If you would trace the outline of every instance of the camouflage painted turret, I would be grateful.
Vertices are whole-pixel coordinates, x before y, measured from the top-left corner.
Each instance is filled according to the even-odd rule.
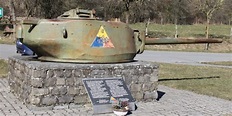
[[[201,40],[189,40],[169,39],[165,39],[145,38],[145,35],[143,31],[133,30],[126,24],[122,22],[118,21],[107,21],[109,22],[98,20],[95,16],[95,12],[93,11],[78,9],[73,9],[54,19],[27,20],[23,20],[18,26],[16,35],[18,40],[24,45],[30,49],[37,55],[39,59],[44,60],[50,61],[71,62],[78,62],[82,63],[86,62],[95,63],[106,63],[127,62],[132,61],[137,53],[143,53],[145,44],[153,45],[156,44],[184,43],[197,43],[208,42]],[[210,41],[213,42],[219,42],[217,41]]]

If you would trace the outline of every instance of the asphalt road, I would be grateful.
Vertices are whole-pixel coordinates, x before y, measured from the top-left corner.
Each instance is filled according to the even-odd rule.
[[[226,61],[232,61],[232,53],[211,53],[193,52],[182,52],[164,51],[150,51],[146,50],[143,54],[138,54],[135,58],[135,60],[141,60],[157,62],[170,63],[184,64],[199,65],[204,65],[199,63],[201,62],[207,62]],[[2,59],[6,59],[11,56],[18,55],[20,55],[16,53],[16,49],[15,45],[12,45],[0,44],[0,58]],[[231,66],[227,66],[230,68],[232,68]]]
[[[0,44],[0,59],[8,59],[8,57],[16,55],[20,55],[16,53],[16,46],[14,45]]]
[[[150,61],[166,63],[184,64],[195,65],[205,65],[207,64],[201,64],[201,62],[210,62],[227,61],[232,61],[232,53],[212,53],[194,52],[183,52],[165,51],[148,51],[148,50],[141,54],[137,55],[135,58],[135,59],[140,60]],[[223,67],[232,68],[232,66],[218,66],[218,64],[217,67]],[[216,65],[207,65],[209,66],[216,66]]]

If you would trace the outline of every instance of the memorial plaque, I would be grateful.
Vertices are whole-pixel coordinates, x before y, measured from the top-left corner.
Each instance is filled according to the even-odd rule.
[[[112,112],[112,105],[110,101],[110,98],[111,96],[118,100],[123,101],[128,101],[130,109],[133,110],[135,110],[135,101],[132,96],[131,93],[127,87],[127,86],[123,80],[122,78],[87,78],[82,80],[86,89],[89,97],[93,106],[93,110],[95,114],[102,113]]]

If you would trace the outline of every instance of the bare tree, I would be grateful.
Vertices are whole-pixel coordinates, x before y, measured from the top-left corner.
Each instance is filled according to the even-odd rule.
[[[225,17],[229,17],[227,18],[228,20],[228,24],[231,25],[232,19],[232,12],[231,7],[232,9],[232,4],[231,0],[225,0],[225,3],[223,9],[224,7],[223,11],[224,10],[223,14],[227,16]]]
[[[212,18],[213,14],[216,10],[220,9],[223,4],[224,0],[193,0],[195,1],[190,0],[188,1],[193,3],[192,5],[196,7],[194,8],[198,8],[195,10],[199,10],[202,14],[203,13],[206,18],[206,23],[205,36],[208,40],[209,36],[209,27],[210,21]],[[206,50],[208,50],[209,46],[209,44],[206,45]]]
[[[125,23],[133,22],[133,23],[146,21],[150,18],[152,22],[155,22],[163,24],[170,23],[175,24],[173,23],[188,24],[192,24],[194,19],[198,19],[198,22],[201,23],[205,20],[206,24],[210,22],[210,20],[215,23],[221,22],[224,24],[228,24],[232,19],[231,7],[232,3],[231,0],[8,0],[8,1],[4,0],[0,0],[0,4],[4,8],[4,13],[8,14],[5,11],[10,11],[5,3],[10,3],[9,1],[14,1],[15,12],[16,16],[24,17],[27,16],[34,16],[40,18],[54,18],[62,14],[63,12],[77,7],[87,9],[96,9],[98,15],[105,19],[117,18],[121,18]],[[206,32],[206,37],[208,37],[207,31],[208,27],[207,25]],[[214,16],[216,10],[217,12],[217,17]],[[222,6],[225,9],[219,11]],[[222,3],[226,3],[223,6]]]
[[[13,34],[12,38],[15,38],[15,33],[16,21],[15,10],[14,1],[13,0],[9,0],[9,3],[10,15],[11,18],[10,19],[11,23],[13,23]]]
[[[38,10],[39,0],[23,0],[23,2],[25,6],[24,9],[25,7],[25,11],[26,17],[33,16],[35,15],[35,12],[37,8]]]
[[[129,22],[130,11],[131,3],[135,1],[136,0],[123,0],[123,1],[125,5],[125,15],[126,23],[130,23]]]
[[[9,1],[4,0],[0,0],[0,5],[4,10],[4,15],[8,15],[9,13]]]
[[[11,21],[15,22],[16,20],[15,12],[15,8],[14,1],[13,0],[9,0],[9,5],[10,13]]]
[[[207,23],[206,26],[206,37],[208,40],[209,36],[209,27],[210,21],[212,17],[214,12],[219,9],[220,9],[222,5],[224,0],[198,0],[199,6],[199,10],[203,12],[205,14]]]

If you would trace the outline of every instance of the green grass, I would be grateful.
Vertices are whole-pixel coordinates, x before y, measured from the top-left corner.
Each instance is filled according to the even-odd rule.
[[[6,61],[1,59],[0,60],[0,77],[6,76],[8,72],[8,65]]]
[[[187,65],[169,64],[162,63],[160,64],[159,75],[159,83],[173,88],[192,91],[196,93],[203,94],[211,96],[213,96],[225,99],[230,100],[232,101],[232,69],[228,68],[220,68],[201,66],[191,66]]]
[[[148,27],[149,33],[151,37],[174,37],[175,33],[175,25],[173,24],[159,25],[161,24],[150,23],[150,24]],[[205,25],[201,24],[197,24],[195,25],[178,25],[178,33],[179,37],[205,37]],[[210,27],[209,34],[211,38],[218,38],[225,39],[229,39],[230,37],[231,26],[227,25],[210,25]],[[145,23],[137,23],[135,24],[131,24],[130,27],[134,29],[138,29],[145,30]]]
[[[15,44],[15,40],[9,39],[0,39],[0,44]]]
[[[207,64],[218,65],[231,66],[232,66],[232,61],[223,61],[219,62],[200,62],[203,64]]]
[[[0,32],[0,44],[15,44],[15,40],[11,37],[13,36],[9,36],[7,37],[3,35],[3,31],[1,29]]]

